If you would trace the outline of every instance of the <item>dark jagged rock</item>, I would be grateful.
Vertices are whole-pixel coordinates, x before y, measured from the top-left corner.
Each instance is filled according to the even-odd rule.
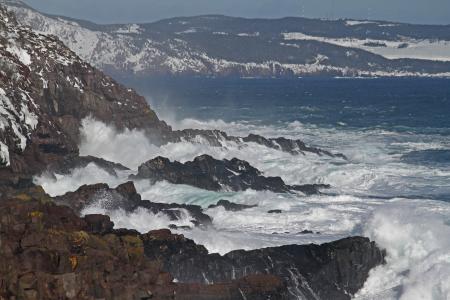
[[[112,190],[107,184],[84,185],[74,192],[69,192],[61,196],[55,197],[56,203],[70,207],[76,212],[80,214],[83,209],[91,205],[96,204],[107,210],[123,209],[128,212],[132,212],[139,208],[145,208],[155,214],[161,213],[165,214],[173,221],[181,219],[183,215],[181,210],[185,210],[191,215],[193,224],[197,226],[206,226],[211,225],[212,221],[210,217],[203,213],[203,209],[199,206],[193,205],[157,203],[146,200],[142,200],[140,195],[137,192],[132,182],[127,182]]]
[[[87,166],[92,163],[96,165],[100,168],[112,175],[117,177],[117,171],[126,171],[130,169],[118,163],[112,162],[99,158],[92,156],[77,156],[75,157],[71,157],[61,161],[59,161],[52,165],[50,165],[46,171],[50,173],[64,174],[68,174],[74,169],[79,168],[83,168]]]
[[[96,215],[80,218],[68,207],[56,206],[40,187],[24,191],[17,191],[9,197],[2,197],[0,201],[0,299],[7,299],[119,299],[123,300],[150,299],[199,299],[218,300],[267,299],[283,300],[288,299],[288,292],[281,278],[274,275],[255,274],[211,285],[182,283],[173,283],[173,276],[162,269],[161,262],[150,259],[145,255],[143,237],[139,233],[128,230],[111,230],[111,225],[108,217]]]
[[[93,233],[100,234],[105,234],[113,232],[114,224],[108,216],[100,215],[101,214],[96,214],[94,215],[86,215],[84,218],[88,231]]]
[[[257,207],[257,205],[246,205],[233,203],[227,200],[220,200],[216,203],[218,204],[211,205],[208,207],[209,209],[213,208],[222,207],[227,211],[232,211],[234,212],[243,210],[251,208]]]
[[[290,293],[290,299],[349,299],[362,287],[372,268],[383,263],[385,254],[372,242],[365,238],[357,237],[344,239],[339,241],[321,245],[294,245],[250,251],[234,251],[222,256],[215,254],[208,254],[207,250],[182,236],[170,234],[170,231],[155,231],[143,236],[145,252],[149,257],[160,260],[163,264],[165,270],[171,273],[178,281],[191,283],[196,282],[213,283],[250,274],[272,274],[282,278]]]
[[[251,166],[248,162],[241,160],[235,158],[231,160],[217,160],[208,155],[202,155],[189,162],[183,164],[177,161],[173,162],[166,158],[162,157],[158,157],[143,164],[138,168],[138,175],[130,175],[130,179],[148,179],[153,182],[164,181],[164,180],[174,184],[185,184],[208,190],[217,191],[225,189],[229,189],[235,191],[241,191],[251,189],[260,191],[266,190],[278,193],[283,193],[295,191],[300,191],[309,194],[319,193],[319,189],[329,186],[323,185],[289,186],[279,177],[264,177],[259,170]]]
[[[324,155],[332,157],[337,157],[347,159],[344,154],[334,154],[328,151],[317,148],[307,146],[305,143],[300,140],[293,140],[282,137],[276,138],[272,138],[268,139],[262,136],[254,134],[251,134],[241,140],[245,142],[251,142],[259,144],[267,147],[290,153],[295,155],[299,154],[303,154],[306,152],[314,153],[321,156]]]
[[[321,189],[328,189],[332,186],[325,184],[311,184],[307,185],[298,185],[290,186],[290,189],[294,191],[299,191],[307,195],[319,194]]]
[[[169,229],[174,230],[191,230],[192,228],[188,226],[179,226],[174,224],[170,224],[168,227]]]
[[[347,160],[346,156],[342,154],[334,154],[328,151],[313,147],[308,146],[300,140],[293,140],[282,137],[269,139],[259,135],[254,134],[250,134],[246,137],[241,137],[231,136],[224,132],[219,130],[184,129],[186,130],[174,131],[171,134],[171,142],[188,141],[195,142],[199,140],[206,141],[209,145],[217,147],[222,147],[224,142],[234,142],[240,145],[244,145],[247,143],[255,143],[270,148],[289,153],[293,155],[305,154],[305,152],[313,153],[321,156],[323,155],[331,157],[341,158]]]
[[[268,213],[271,214],[280,214],[284,211],[280,210],[269,210]]]
[[[179,220],[182,214],[181,214],[180,210],[183,209],[189,212],[192,217],[191,223],[195,226],[208,226],[212,224],[212,219],[208,215],[204,213],[202,207],[195,205],[177,204],[155,203],[147,200],[143,200],[138,206],[148,209],[154,213],[162,212],[169,216],[172,221]]]
[[[56,206],[40,187],[23,191],[12,191],[0,198],[0,254],[2,258],[0,262],[0,297],[8,299],[22,295],[36,299],[90,299],[100,297],[106,299],[142,299],[143,295],[157,299],[171,299],[176,292],[176,299],[206,299],[210,300],[271,299],[348,299],[363,285],[370,269],[382,263],[385,254],[366,238],[350,238],[323,245],[286,246],[250,251],[233,251],[224,256],[209,254],[205,248],[179,235],[174,235],[168,230],[153,231],[142,236],[137,231],[124,229],[114,230],[108,216],[90,215],[80,219],[69,207]],[[130,183],[119,189],[123,193],[134,193]]]

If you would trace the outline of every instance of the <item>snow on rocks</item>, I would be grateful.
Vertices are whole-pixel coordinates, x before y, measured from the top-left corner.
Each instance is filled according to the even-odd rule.
[[[7,146],[2,142],[0,142],[0,165],[9,166],[10,164],[9,151],[8,146]]]

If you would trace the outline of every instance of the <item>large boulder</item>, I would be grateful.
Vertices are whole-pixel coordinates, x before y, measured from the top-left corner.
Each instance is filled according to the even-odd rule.
[[[240,250],[231,252],[223,256],[216,254],[209,254],[206,249],[181,235],[174,235],[167,230],[151,231],[143,237],[145,252],[148,257],[162,261],[164,270],[169,271],[179,282],[194,283],[214,283],[242,277],[251,274],[270,274],[275,275],[282,279],[290,294],[290,299],[350,299],[364,284],[372,268],[384,263],[385,253],[366,238],[354,237],[322,245],[293,245],[249,251]]]
[[[184,184],[189,185],[203,189],[215,191],[223,190],[242,191],[249,189],[260,191],[266,190],[278,193],[283,193],[296,191],[300,191],[306,194],[315,194],[319,193],[319,189],[330,187],[326,185],[297,185],[293,186],[285,184],[283,180],[279,177],[267,177],[263,176],[262,172],[250,165],[248,162],[234,158],[231,160],[218,160],[208,155],[197,156],[193,161],[187,162],[183,164],[177,161],[173,162],[161,156],[146,162],[139,167],[137,175],[131,175],[129,179],[147,179],[152,182],[165,181],[175,184]]]

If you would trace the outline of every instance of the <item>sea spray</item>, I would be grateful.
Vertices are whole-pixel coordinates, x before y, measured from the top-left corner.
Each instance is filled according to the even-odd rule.
[[[205,230],[195,228],[189,231],[177,231],[205,246],[212,252],[224,253],[237,249],[252,249],[290,244],[322,243],[353,235],[365,235],[374,240],[387,251],[387,264],[372,271],[370,278],[356,299],[444,299],[450,296],[448,285],[450,273],[449,262],[449,224],[450,206],[447,202],[427,200],[427,194],[438,199],[450,194],[449,178],[450,172],[448,168],[406,163],[401,159],[403,155],[412,151],[434,148],[448,149],[448,138],[403,134],[381,130],[363,131],[324,129],[295,122],[283,125],[259,127],[253,124],[214,122],[219,128],[228,126],[245,135],[247,130],[257,133],[289,135],[295,136],[299,135],[307,141],[320,140],[325,148],[334,146],[349,157],[349,162],[309,154],[295,156],[254,144],[240,145],[228,142],[222,147],[212,147],[208,144],[183,142],[156,147],[147,140],[142,132],[128,130],[121,132],[98,121],[88,119],[83,122],[82,132],[83,136],[82,153],[94,155],[130,166],[133,171],[120,173],[115,177],[91,164],[84,168],[74,170],[69,175],[41,176],[34,179],[53,196],[77,189],[82,184],[105,182],[113,187],[128,180],[129,175],[144,161],[160,155],[184,162],[206,152],[217,158],[231,158],[236,157],[247,160],[270,176],[280,176],[290,183],[329,183],[334,186],[329,195],[305,197],[299,194],[279,194],[251,191],[233,193],[204,191],[193,187],[162,182],[152,184],[145,180],[135,181],[136,187],[143,198],[154,202],[198,204],[202,206],[213,219],[213,226]],[[164,215],[151,213],[143,208],[130,213],[122,210],[104,210],[99,201],[84,209],[83,213],[107,213],[118,227],[132,228],[144,232],[173,224],[180,225],[191,225],[188,214],[176,222],[171,221]],[[237,212],[227,212],[223,208],[207,209],[210,204],[214,204],[222,198],[237,203],[259,206]],[[274,209],[281,210],[281,215],[267,213]]]
[[[389,205],[383,206],[374,213],[365,226],[364,234],[370,238],[387,251],[386,264],[371,271],[370,276],[362,289],[355,299],[366,299],[372,297],[376,299],[400,299],[404,300],[447,299],[450,295],[450,206],[438,201],[422,201],[400,200]]]

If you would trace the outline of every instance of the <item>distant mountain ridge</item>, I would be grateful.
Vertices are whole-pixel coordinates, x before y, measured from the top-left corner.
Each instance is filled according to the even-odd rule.
[[[176,18],[145,24],[98,25],[90,22],[43,14],[16,0],[3,0],[11,11],[16,13],[21,24],[30,26],[38,32],[55,35],[82,58],[112,75],[167,76],[182,76],[187,75],[217,77],[231,76],[242,77],[347,76],[411,76],[450,77],[450,26],[440,25],[416,25],[382,21],[326,20],[299,18],[267,19],[245,19],[217,15]]]

